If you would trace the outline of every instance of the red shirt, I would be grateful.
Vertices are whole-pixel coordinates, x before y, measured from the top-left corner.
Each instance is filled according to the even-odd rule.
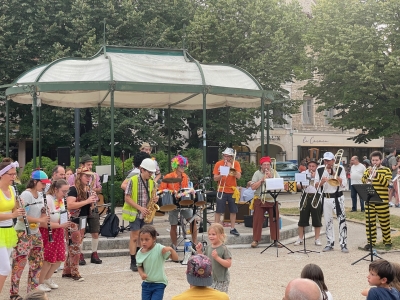
[[[237,187],[237,184],[236,177],[228,175],[229,176],[223,176],[221,180],[218,182],[219,186],[218,192],[222,192],[223,187],[225,183],[224,193],[233,194],[234,192],[235,191],[231,188],[233,187]],[[219,160],[215,165],[213,172],[214,175],[218,175],[220,174],[219,169],[220,166],[224,166],[225,165],[225,161],[223,160]],[[236,171],[241,173],[242,172],[239,161],[235,161],[233,166],[232,166]]]

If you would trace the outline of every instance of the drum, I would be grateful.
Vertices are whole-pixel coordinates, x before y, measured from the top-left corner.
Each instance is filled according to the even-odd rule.
[[[194,205],[200,207],[206,205],[205,197],[201,189],[195,191],[195,196]]]
[[[164,212],[168,212],[176,209],[177,207],[174,203],[172,194],[168,191],[169,192],[164,192],[161,198],[161,204],[159,199],[159,201],[160,211]]]
[[[186,195],[183,195],[179,198],[177,198],[178,204],[180,206],[191,206],[194,202],[193,198],[193,194],[190,191],[192,190],[189,188],[185,188],[181,190],[180,191],[181,195],[183,193]]]

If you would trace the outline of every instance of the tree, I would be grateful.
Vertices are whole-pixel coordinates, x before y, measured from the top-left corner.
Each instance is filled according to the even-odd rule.
[[[399,131],[399,117],[396,113],[399,107],[398,79],[400,75],[400,71],[398,58],[400,53],[399,44],[400,40],[399,31],[400,21],[399,17],[400,3],[395,1],[323,0],[318,2],[313,11],[313,16],[306,39],[311,49],[310,54],[313,58],[313,64],[318,80],[311,80],[305,88],[307,93],[318,99],[319,111],[327,109],[335,109],[337,113],[330,123],[335,127],[346,129],[361,129],[360,133],[352,138],[356,143],[366,143],[372,139],[389,136]]]

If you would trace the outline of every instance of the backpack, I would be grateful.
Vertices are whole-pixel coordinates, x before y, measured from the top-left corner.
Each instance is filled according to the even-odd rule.
[[[385,167],[389,167],[390,169],[389,164],[389,160],[391,157],[391,155],[389,155],[385,157],[382,162],[381,165]]]
[[[105,218],[100,228],[100,234],[105,237],[116,237],[118,234],[120,230],[119,223],[119,219],[117,215],[113,213],[109,213]]]

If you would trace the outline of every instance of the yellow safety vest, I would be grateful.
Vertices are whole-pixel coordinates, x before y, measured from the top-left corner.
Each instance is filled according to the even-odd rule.
[[[137,209],[125,202],[122,209],[122,216],[123,220],[130,222],[134,222],[138,214],[138,213]],[[138,182],[138,178],[140,174],[139,175],[135,175],[131,177],[132,185],[132,193],[131,197],[134,202],[138,204],[138,186],[139,188]],[[154,181],[151,179],[149,179],[149,193],[151,196],[154,185]]]

